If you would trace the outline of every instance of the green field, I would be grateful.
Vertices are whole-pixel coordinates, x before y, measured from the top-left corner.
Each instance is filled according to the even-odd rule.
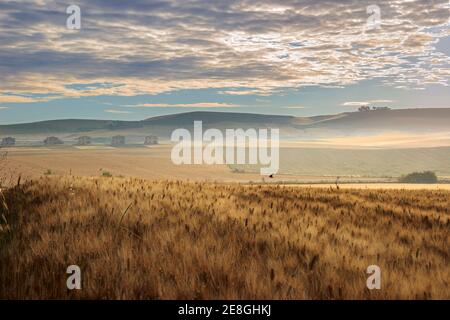
[[[280,167],[279,174],[287,174],[319,176],[338,176],[395,178],[408,173],[416,171],[424,171],[428,170],[433,171],[440,177],[446,177],[450,176],[450,147],[432,148],[396,149],[342,149],[320,148],[280,148]],[[243,172],[255,172],[259,171],[259,166],[253,165],[232,165],[231,168],[236,171]]]

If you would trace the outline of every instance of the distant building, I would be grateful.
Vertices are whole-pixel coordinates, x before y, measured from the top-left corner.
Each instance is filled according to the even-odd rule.
[[[2,139],[2,141],[1,145],[4,146],[14,146],[16,142],[15,138],[10,137],[6,137]]]
[[[391,108],[387,107],[372,107],[372,110],[375,111],[384,111],[391,110]]]
[[[125,137],[120,135],[118,135],[113,137],[112,138],[112,143],[110,143],[114,146],[126,145],[125,144]]]
[[[362,107],[358,108],[358,111],[362,112],[369,111],[371,110],[370,106],[360,106]]]
[[[91,137],[87,136],[82,136],[78,138],[78,145],[83,146],[87,145],[91,145],[92,141],[91,143]]]
[[[372,108],[369,106],[361,106],[362,107],[358,108],[358,111],[362,112],[371,111],[384,111],[391,110],[391,108],[389,107],[377,107],[373,106]]]
[[[147,136],[146,135],[144,144],[147,145],[154,145],[158,144],[158,137],[153,135],[149,135],[151,136]]]
[[[52,136],[51,137],[47,137],[44,141],[44,144],[47,145],[58,145],[63,144],[63,141],[60,139],[56,137]]]

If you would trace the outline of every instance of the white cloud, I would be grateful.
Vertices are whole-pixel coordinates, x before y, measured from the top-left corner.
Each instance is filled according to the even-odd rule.
[[[55,98],[56,97],[29,97],[25,96],[9,95],[0,95],[0,103],[24,103],[43,102],[48,101]]]
[[[270,95],[270,92],[266,92],[261,90],[223,90],[225,91],[221,91],[217,92],[220,94],[229,95],[254,95],[263,96]]]
[[[359,106],[375,104],[392,103],[396,101],[394,100],[370,100],[366,101],[357,101],[345,102],[340,105],[342,106]]]
[[[287,106],[282,108],[289,109],[309,109],[309,107],[303,106]]]
[[[202,103],[182,104],[178,104],[156,103],[148,103],[132,105],[125,105],[122,107],[135,108],[235,108],[239,107],[239,105],[224,103],[219,103],[213,102],[211,103],[206,102]]]
[[[118,114],[128,114],[132,112],[127,111],[112,109],[105,109],[104,112]]]
[[[394,100],[371,100],[369,101],[371,104],[384,103],[392,103],[396,101]]]
[[[289,1],[264,0],[257,3],[253,1],[187,1],[183,0],[137,1],[122,2],[118,1],[77,0],[84,14],[81,32],[68,32],[65,28],[65,3],[56,0],[38,1],[7,2],[0,7],[4,23],[0,24],[0,92],[23,92],[58,93],[63,96],[128,95],[149,94],[181,89],[214,88],[234,88],[222,92],[229,95],[264,94],[287,88],[315,85],[331,87],[345,86],[369,79],[381,78],[386,85],[420,88],[427,84],[449,85],[448,72],[450,57],[433,49],[436,41],[449,36],[448,13],[443,6],[448,0],[425,0],[409,1],[387,0],[380,3],[382,22],[381,29],[364,32],[367,19],[366,7],[374,0],[347,1],[343,2],[309,0]],[[68,83],[105,83],[112,83],[111,87],[88,87],[83,90],[74,90],[63,86]],[[21,12],[27,12],[27,19],[17,16]],[[254,88],[241,91],[236,88]]]

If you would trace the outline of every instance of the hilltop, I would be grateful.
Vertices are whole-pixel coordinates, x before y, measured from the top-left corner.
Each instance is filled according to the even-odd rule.
[[[171,132],[177,128],[184,128],[191,129],[194,121],[202,121],[204,128],[265,128],[270,127],[280,128],[283,137],[304,137],[308,138],[347,135],[357,135],[382,133],[388,131],[414,133],[450,131],[450,108],[429,108],[427,109],[407,109],[348,112],[332,115],[326,115],[307,117],[301,117],[244,113],[219,112],[199,111],[159,116],[137,121],[73,119],[53,120],[30,123],[4,125],[0,125],[0,136],[11,135],[41,137],[51,134],[70,140],[82,134],[88,134],[94,137],[103,138],[115,134],[123,134],[133,137],[142,137],[150,132],[163,137],[169,137]]]

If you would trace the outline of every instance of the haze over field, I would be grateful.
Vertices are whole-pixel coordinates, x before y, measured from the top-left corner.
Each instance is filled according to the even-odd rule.
[[[23,175],[36,176],[48,170],[54,173],[68,173],[98,175],[101,170],[107,170],[117,175],[153,178],[165,177],[178,178],[211,179],[221,181],[259,181],[257,165],[219,165],[212,168],[198,166],[194,169],[190,166],[175,166],[170,159],[170,149],[173,144],[169,136],[175,129],[184,128],[192,131],[194,121],[202,121],[203,129],[216,128],[221,130],[243,128],[281,128],[280,165],[277,181],[330,181],[333,177],[344,176],[351,182],[376,178],[389,181],[410,172],[432,170],[442,178],[450,177],[450,109],[407,109],[402,110],[386,110],[364,111],[325,116],[295,117],[237,113],[211,112],[193,112],[156,117],[140,121],[74,120],[57,120],[42,122],[0,126],[0,132],[4,135],[14,135],[17,146],[6,148],[16,171],[20,166]],[[66,142],[64,146],[42,148],[42,140],[49,135],[56,135]],[[144,149],[143,140],[148,134],[156,134],[160,140],[159,145]],[[127,145],[118,148],[110,146],[112,135],[125,135]],[[71,147],[81,135],[90,135],[93,145]],[[128,160],[133,164],[132,168],[127,165]]]
[[[204,129],[212,128],[225,129],[244,128],[281,128],[281,138],[291,140],[296,139],[301,141],[319,139],[327,139],[328,143],[344,144],[347,138],[350,145],[358,141],[363,145],[372,141],[380,143],[384,140],[392,140],[392,136],[397,136],[397,142],[413,143],[415,138],[424,141],[428,144],[440,139],[445,143],[450,137],[450,107],[441,109],[424,109],[382,110],[351,112],[323,116],[301,117],[225,112],[192,112],[155,117],[139,121],[86,120],[68,119],[0,126],[0,135],[16,135],[22,139],[36,140],[50,134],[58,134],[63,140],[74,141],[79,135],[88,134],[96,139],[108,138],[108,135],[123,134],[128,136],[132,139],[141,138],[150,133],[156,134],[163,138],[168,139],[173,131],[178,128],[193,129],[194,121],[201,121]]]

